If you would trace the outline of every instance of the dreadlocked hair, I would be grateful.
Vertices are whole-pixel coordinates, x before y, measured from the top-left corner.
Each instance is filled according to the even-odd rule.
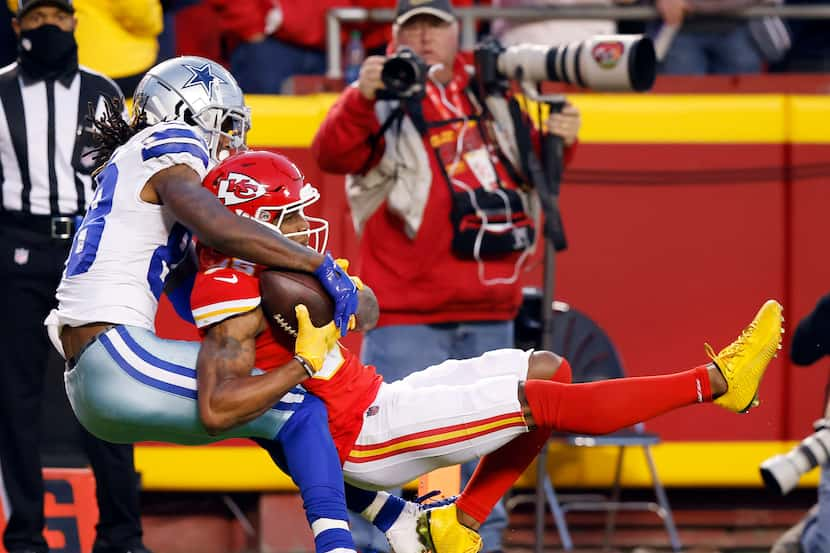
[[[146,113],[142,107],[136,107],[135,116],[131,122],[125,121],[123,117],[124,108],[124,100],[120,97],[109,97],[104,100],[104,114],[96,120],[92,104],[89,104],[88,109],[87,121],[91,124],[94,131],[94,141],[96,146],[92,151],[94,164],[100,169],[109,159],[116,149],[127,142],[130,138],[148,126]]]

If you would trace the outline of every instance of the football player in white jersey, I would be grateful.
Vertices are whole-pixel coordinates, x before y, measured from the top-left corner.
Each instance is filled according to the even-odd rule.
[[[253,221],[234,216],[201,183],[209,168],[224,155],[243,148],[250,118],[243,95],[232,76],[218,64],[204,58],[184,57],[168,60],[150,69],[135,91],[133,120],[127,124],[116,107],[96,125],[101,136],[95,195],[74,240],[57,293],[59,305],[45,320],[52,342],[67,360],[66,386],[71,405],[80,422],[94,435],[111,442],[164,441],[182,444],[201,444],[236,436],[264,440],[266,449],[280,440],[291,442],[301,435],[308,438],[298,446],[308,450],[310,469],[299,482],[319,551],[354,551],[342,494],[342,477],[336,451],[326,425],[326,411],[320,400],[293,386],[294,374],[319,369],[326,350],[348,326],[357,306],[357,289],[348,274],[331,257],[295,243]],[[159,339],[154,324],[159,299],[172,271],[187,258],[192,231],[203,243],[257,263],[313,273],[335,301],[337,323],[318,329],[308,324],[295,358],[285,365],[286,375],[262,376],[261,385],[276,386],[286,393],[276,405],[269,406],[232,431],[210,435],[198,419],[195,365],[199,343]]]

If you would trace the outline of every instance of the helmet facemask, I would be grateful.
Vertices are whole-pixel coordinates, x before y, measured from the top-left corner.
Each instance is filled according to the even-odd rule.
[[[211,105],[201,109],[197,114],[185,114],[185,122],[199,127],[205,135],[209,152],[212,158],[218,161],[222,161],[230,155],[247,149],[246,142],[247,132],[250,128],[250,110],[246,105],[242,108],[224,108],[220,106]]]
[[[327,220],[306,215],[304,209],[318,201],[320,197],[319,191],[309,183],[305,183],[300,190],[300,199],[294,202],[278,206],[263,206],[257,209],[253,219],[264,224],[271,225],[285,237],[291,239],[297,237],[307,237],[307,246],[320,253],[324,253],[327,242],[329,225]],[[288,217],[297,212],[307,222],[307,229],[291,232],[282,232],[282,225]]]

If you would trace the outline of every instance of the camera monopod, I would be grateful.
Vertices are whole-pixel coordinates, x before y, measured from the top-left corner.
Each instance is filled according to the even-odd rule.
[[[524,136],[517,136],[520,150],[523,154],[523,165],[527,176],[537,193],[544,217],[543,233],[544,239],[543,289],[540,318],[542,329],[540,349],[551,351],[553,347],[553,309],[556,253],[567,248],[559,205],[560,186],[563,172],[564,146],[562,138],[548,131],[542,120],[543,107],[547,107],[550,113],[560,112],[566,103],[563,95],[543,95],[530,84],[519,79],[526,98],[537,102],[541,132],[540,158],[536,156],[529,143],[529,132]],[[538,493],[536,501],[535,553],[542,553],[544,530],[545,494]],[[547,494],[556,494],[544,478],[547,456],[547,448],[542,448],[537,459],[537,490],[546,489]],[[559,535],[563,537],[563,546],[567,549],[571,547],[566,529],[558,528]],[[510,102],[511,115],[517,118],[518,103]]]

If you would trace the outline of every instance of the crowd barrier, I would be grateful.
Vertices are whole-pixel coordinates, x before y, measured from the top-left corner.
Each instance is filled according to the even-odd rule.
[[[704,94],[621,95],[575,94],[569,97],[583,112],[583,131],[573,163],[566,172],[560,201],[570,248],[557,257],[556,296],[591,316],[607,331],[619,349],[629,375],[649,375],[688,368],[708,361],[702,348],[705,340],[718,349],[732,340],[766,298],[777,298],[784,304],[788,330],[811,309],[818,297],[830,289],[830,257],[826,243],[830,232],[830,100],[827,96],[773,93],[730,95]],[[653,451],[666,486],[760,486],[757,465],[766,457],[786,450],[811,431],[811,421],[821,415],[828,363],[809,368],[792,367],[783,354],[771,365],[760,392],[761,406],[745,416],[732,415],[715,406],[696,406],[665,415],[647,425],[665,441]],[[322,173],[315,165],[308,146],[336,95],[319,94],[299,97],[249,97],[254,120],[248,143],[287,154],[324,193],[315,214],[329,218],[332,230],[330,247],[337,255],[351,258],[359,274],[358,248],[345,201],[342,177]],[[242,441],[202,448],[183,448],[154,444],[140,445],[135,455],[146,489],[281,489],[291,485],[260,450]],[[551,471],[557,485],[598,485],[611,481],[612,452],[597,448],[587,452],[570,450],[551,455]],[[182,325],[164,302],[158,320],[159,331],[171,337],[195,338],[194,331]],[[632,459],[622,480],[627,486],[647,483],[645,464]],[[530,285],[541,284],[538,259],[524,280]],[[359,347],[359,339],[350,338],[350,346]]]

